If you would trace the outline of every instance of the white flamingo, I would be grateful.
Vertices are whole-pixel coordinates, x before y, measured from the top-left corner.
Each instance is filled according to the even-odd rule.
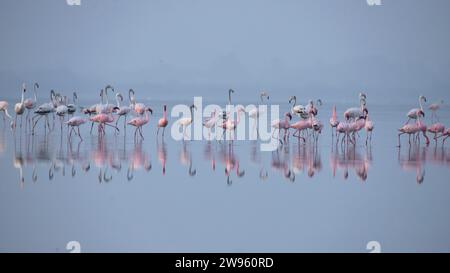
[[[407,114],[408,119],[406,123],[404,124],[408,124],[409,123],[411,119],[417,120],[417,119],[425,117],[425,113],[423,109],[423,103],[427,102],[427,100],[425,96],[421,95],[419,97],[419,108],[414,108],[410,110]]]
[[[183,140],[186,135],[186,130],[188,126],[192,124],[193,120],[193,111],[194,109],[197,110],[197,108],[195,105],[191,105],[190,108],[190,117],[183,118],[178,120],[177,124],[181,126],[183,129]]]

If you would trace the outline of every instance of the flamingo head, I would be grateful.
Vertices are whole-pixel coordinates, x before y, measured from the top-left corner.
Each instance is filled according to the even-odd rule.
[[[367,97],[365,93],[361,92],[359,94],[359,98],[362,99],[364,99],[364,101]]]
[[[289,99],[289,103],[290,103],[294,100],[295,101],[296,100],[296,96],[291,96]]]
[[[35,88],[38,89],[40,87],[38,83],[36,82],[34,85]]]
[[[419,96],[419,100],[424,101],[422,102],[427,102],[427,100],[425,96],[421,95]]]
[[[321,99],[318,99],[317,101],[317,105],[322,106],[322,104],[323,104]]]
[[[164,105],[163,108],[164,111],[168,110],[167,109],[167,105]]]
[[[148,107],[144,110],[148,111],[152,116],[153,114],[153,110],[149,107]]]
[[[233,89],[229,89],[229,93],[234,93],[235,91]]]
[[[419,110],[418,112],[418,116],[426,117],[425,116],[425,112],[423,110]]]
[[[263,97],[267,97],[265,98],[269,99],[269,96],[267,92],[263,91],[264,92],[261,92],[260,96],[262,101]]]
[[[292,117],[291,112],[290,114],[289,112],[284,115],[290,119],[288,120],[292,120]]]
[[[120,108],[116,106],[113,108],[113,112],[117,112],[120,111]]]
[[[367,108],[364,108],[363,110],[363,114],[362,118],[366,119],[367,118],[369,113]]]

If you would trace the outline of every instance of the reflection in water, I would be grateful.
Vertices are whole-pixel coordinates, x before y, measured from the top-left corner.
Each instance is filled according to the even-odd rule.
[[[402,170],[407,171],[414,171],[416,174],[416,181],[419,185],[424,181],[425,173],[423,166],[425,162],[426,158],[426,148],[422,147],[419,145],[409,145],[407,150],[407,154],[402,156],[400,147],[398,150],[398,160]]]
[[[342,170],[344,179],[348,179],[350,169],[354,170],[357,177],[362,181],[366,181],[368,175],[368,171],[371,164],[373,160],[372,154],[372,150],[370,145],[366,147],[362,148],[354,145],[345,146],[335,145],[332,149],[329,161],[332,174],[335,178],[337,170]]]
[[[125,172],[127,181],[133,180],[136,171],[150,172],[152,168],[150,148],[141,141],[127,143],[126,137],[115,136],[93,137],[84,141],[75,139],[67,143],[62,135],[42,134],[44,135],[19,135],[13,140],[14,146],[12,164],[17,173],[20,189],[25,186],[26,182],[51,181],[58,177],[75,177],[92,172],[99,183],[110,182],[117,174]],[[184,142],[172,143],[179,148],[174,150],[176,163],[172,170],[181,169],[186,176],[196,177],[200,169],[204,168],[206,173],[221,170],[217,175],[224,176],[228,185],[245,176],[247,172],[253,173],[262,181],[268,180],[279,181],[279,176],[293,183],[302,174],[308,178],[318,177],[323,169],[321,146],[316,142],[285,143],[272,152],[260,152],[260,142],[217,142],[213,141],[197,142]],[[354,173],[356,178],[365,182],[373,162],[371,145],[365,146],[352,145],[344,146],[332,144],[328,159],[332,176],[347,179]],[[417,183],[424,182],[425,162],[444,167],[450,167],[450,155],[447,148],[436,145],[429,147],[411,146],[398,149],[398,161],[402,171],[415,171]],[[156,155],[163,176],[167,174],[168,148],[165,140],[156,141]],[[0,135],[0,157],[8,150],[4,131]],[[202,150],[200,157],[205,160],[199,162],[195,161],[196,157],[192,152],[199,148]]]
[[[231,142],[227,143],[223,142],[225,143],[220,144],[219,151],[219,155],[220,161],[225,167],[225,173],[227,180],[227,184],[231,186],[233,182],[232,178],[234,171],[235,173],[237,178],[241,178],[245,176],[245,170],[240,169],[240,163],[239,158],[235,155],[234,150],[234,144]]]
[[[180,163],[184,166],[188,166],[188,173],[191,177],[195,176],[197,172],[195,168],[193,168],[192,161],[192,157],[188,144],[184,141],[183,140],[182,147],[182,148],[180,152],[179,159]]]
[[[401,169],[407,172],[415,172],[416,176],[416,182],[419,184],[423,183],[425,176],[425,164],[428,162],[434,165],[450,167],[450,154],[445,147],[440,147],[436,146],[432,147],[422,147],[418,144],[408,145],[408,149],[398,149],[398,161]]]

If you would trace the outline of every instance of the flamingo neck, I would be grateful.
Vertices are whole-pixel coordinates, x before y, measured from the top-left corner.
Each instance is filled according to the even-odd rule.
[[[34,88],[34,102],[37,102],[37,94],[36,85]]]
[[[419,100],[419,105],[421,110],[423,111],[422,97],[420,97]]]
[[[121,108],[120,107],[120,101],[118,96],[116,96],[117,107]]]
[[[164,107],[163,116],[164,119],[167,119],[167,111],[166,107]]]
[[[25,89],[23,89],[21,97],[21,103],[25,102],[24,101],[24,99]]]

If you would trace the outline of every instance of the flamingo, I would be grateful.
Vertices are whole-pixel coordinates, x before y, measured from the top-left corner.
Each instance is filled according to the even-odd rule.
[[[137,140],[137,133],[139,130],[139,133],[142,139],[144,139],[142,132],[142,127],[149,122],[149,111],[152,115],[153,114],[153,110],[151,108],[147,107],[145,110],[145,117],[138,117],[134,118],[127,123],[130,125],[136,127],[135,134],[135,140]]]
[[[235,131],[237,127],[240,122],[240,115],[245,112],[244,108],[239,106],[238,106],[236,111],[237,115],[237,119],[236,120],[232,120],[229,116],[225,122],[223,122],[222,127],[223,128],[231,133]]]
[[[90,121],[93,122],[98,123],[98,130],[100,134],[99,136],[104,135],[105,135],[105,126],[109,126],[115,128],[117,132],[121,132],[120,131],[116,126],[109,124],[110,123],[114,121],[114,117],[110,114],[101,113],[89,118]]]
[[[39,120],[43,117],[45,117],[46,121],[46,127],[47,125],[50,131],[50,126],[49,122],[48,117],[49,114],[54,112],[55,111],[56,97],[54,90],[50,90],[50,102],[42,104],[36,109],[34,113],[36,114],[32,119],[33,126],[32,129],[32,135],[34,135],[35,126],[36,126]],[[35,121],[33,120],[37,117],[39,118]]]
[[[291,113],[296,115],[304,119],[308,118],[307,111],[306,112],[306,107],[302,105],[296,105],[296,96],[291,96],[289,99],[289,104],[293,103],[292,104],[291,109]]]
[[[424,104],[427,100],[425,96],[421,95],[420,97],[419,95],[419,104],[420,108],[414,108],[410,110],[407,114],[408,119],[406,123],[404,124],[408,124],[409,123],[411,119],[418,119],[422,117],[425,117],[425,113],[423,109],[423,102]]]
[[[167,113],[167,107],[165,104],[163,107],[163,117],[160,119],[159,120],[157,126],[158,127],[157,132],[157,136],[159,133],[159,129],[162,128],[163,128],[162,137],[164,137],[165,129],[166,128],[168,124]]]
[[[336,106],[333,106],[332,115],[329,121],[331,128],[332,126],[332,132],[334,137],[333,129],[334,127],[334,133],[335,131],[337,135],[336,127],[338,126],[339,122],[337,119],[337,117]]]
[[[444,145],[445,141],[450,135],[450,128],[446,128],[448,129],[446,130],[439,136],[435,137],[436,141],[438,138],[445,137],[443,140],[442,145]]]
[[[195,105],[191,105],[190,108],[190,117],[183,118],[178,120],[177,124],[183,128],[183,140],[186,135],[186,129],[191,123],[192,125],[193,119],[193,111],[194,109],[197,110],[197,107]]]
[[[302,131],[313,128],[312,125],[311,119],[306,119],[308,120],[300,120],[292,124],[290,124],[290,128],[294,129],[295,130],[293,136],[298,137],[296,138],[302,139],[305,143],[306,141],[306,139],[302,136],[300,134]]]
[[[336,128],[337,134],[337,143],[339,142],[339,138],[341,134],[344,134],[344,137],[342,138],[341,145],[342,145],[345,139],[348,143],[349,137],[349,135],[351,131],[351,123],[347,121],[343,121],[338,124]]]
[[[26,87],[24,82],[22,85],[22,89],[21,102],[15,104],[14,110],[16,114],[14,124],[14,128],[16,128],[17,120],[17,118],[20,114],[21,118],[21,122],[20,127],[22,127],[22,124],[23,114],[25,111],[24,96],[26,91]]]
[[[76,92],[73,92],[73,94],[72,103],[67,105],[68,110],[68,114],[70,115],[74,115],[72,114],[76,113],[77,108],[78,96]]]
[[[216,109],[212,112],[210,117],[205,119],[202,125],[208,129],[208,134],[210,140],[211,131],[211,128],[215,126],[219,118],[217,115],[217,113]]]
[[[132,89],[130,89],[129,92],[129,97],[132,104],[132,108],[137,114],[142,115],[146,112],[147,108],[144,103],[136,103],[135,94],[134,90]]]
[[[31,111],[32,110],[36,107],[37,101],[37,89],[39,88],[39,84],[37,83],[35,83],[33,87],[34,95],[34,100],[31,98],[26,99],[24,102],[25,107],[27,110],[26,123],[30,122],[29,116]]]
[[[0,101],[0,112],[3,112],[3,121],[6,122],[6,118],[10,118],[8,119],[12,120],[12,117],[9,115],[8,111],[8,107],[9,105],[7,101]]]
[[[440,108],[442,104],[443,106],[444,102],[442,99],[440,102],[437,102],[429,105],[428,109],[431,111],[432,111],[432,120],[434,120],[434,118],[436,118],[438,122],[439,120],[439,118],[438,118],[436,113]]]
[[[74,127],[77,127],[77,135],[79,136],[80,140],[83,140],[80,133],[80,129],[79,126],[80,126],[85,123],[86,123],[86,120],[83,118],[77,116],[71,118],[66,122],[65,122],[69,127],[70,125],[71,129],[68,137],[70,142],[70,139],[72,135],[72,134],[75,130]]]
[[[64,122],[64,119],[66,115],[68,112],[67,101],[67,97],[64,96],[64,98],[62,97],[60,97],[59,105],[58,106],[55,111],[56,111],[57,116],[61,117],[60,118],[61,127],[61,131],[62,131],[62,127]]]
[[[97,114],[102,113],[111,114],[116,106],[114,104],[110,104],[109,102],[108,93],[108,89],[111,89],[113,93],[115,90],[111,85],[107,85],[101,92],[100,95],[102,99],[102,103],[96,105],[96,112]],[[107,103],[103,104],[103,100],[105,97],[106,102]]]
[[[121,107],[120,102],[123,101],[123,97],[119,92],[118,94],[117,92],[116,97],[117,106],[114,111],[118,116],[118,118],[116,122],[116,127],[119,121],[122,116],[124,117],[124,130],[126,127],[127,121],[127,117],[130,112],[131,112],[131,108],[128,106],[122,106]]]
[[[273,129],[274,128],[275,129],[272,134],[272,138],[276,130],[278,130],[278,139],[280,135],[280,132],[283,128],[284,132],[284,141],[288,135],[290,125],[289,121],[292,120],[292,116],[291,113],[288,112],[284,114],[285,118],[284,120],[277,119],[279,120],[274,120],[271,125]]]
[[[256,129],[257,130],[257,134],[259,135],[259,131],[257,129],[257,120],[259,117],[263,112],[257,107],[254,108],[248,112],[249,117],[255,120],[254,122],[253,131]],[[265,103],[264,102],[263,98],[265,98],[268,100],[269,100],[269,96],[267,92],[264,91],[260,93],[260,97],[261,103]]]
[[[372,133],[374,128],[374,124],[373,123],[370,119],[368,114],[367,114],[364,128],[366,131],[366,145],[368,144],[369,136],[370,133],[370,143],[372,140]]]
[[[316,106],[315,106],[313,101],[311,100],[310,100],[306,109],[307,114],[309,115],[316,116],[318,114],[318,110]],[[317,105],[321,106],[322,104],[322,100],[320,99],[318,99],[316,103]]]
[[[437,134],[439,133],[443,134],[445,132],[445,128],[444,124],[438,122],[433,124],[428,128],[428,132],[432,133],[434,134],[434,138],[437,144]]]
[[[344,113],[344,118],[347,120],[355,120],[360,117],[364,117],[365,116],[366,104],[366,97],[364,94],[360,93],[360,107],[355,107],[347,109]]]
[[[429,141],[425,131],[422,131],[422,126],[418,120],[416,123],[412,124],[407,123],[397,130],[401,133],[398,134],[398,147],[401,147],[400,138],[400,136],[404,134],[408,134],[409,136],[409,144],[411,144],[411,135],[414,135],[420,132],[421,131],[423,132],[424,136],[427,140],[428,143]]]

